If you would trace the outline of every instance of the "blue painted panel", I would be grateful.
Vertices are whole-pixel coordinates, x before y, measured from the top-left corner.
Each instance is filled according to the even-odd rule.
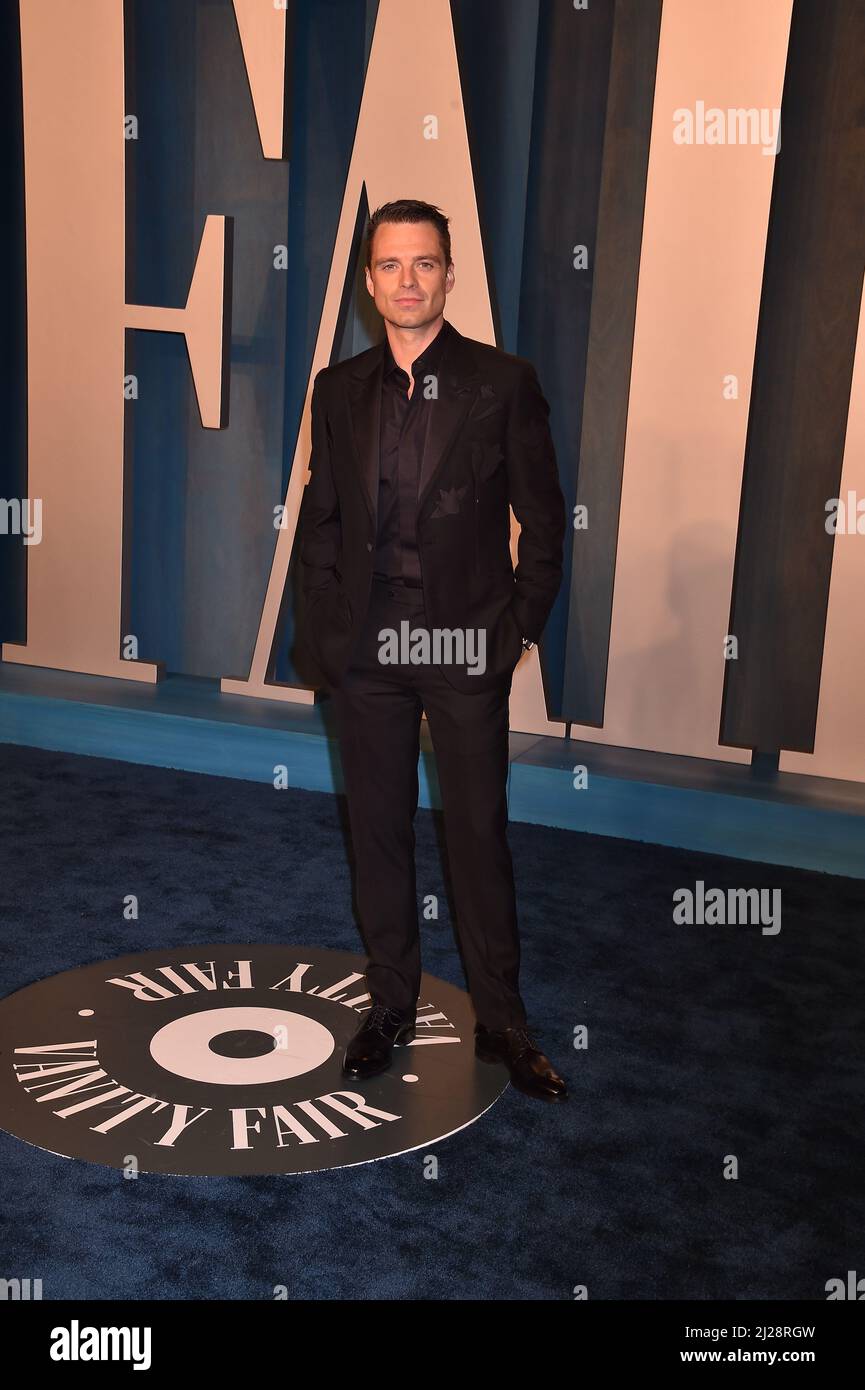
[[[856,784],[778,774],[773,778],[754,778],[749,768],[513,734],[509,780],[510,819],[865,878],[865,790]],[[326,701],[308,708],[220,695],[216,683],[172,677],[156,688],[54,672],[0,665],[0,741],[227,777],[272,782],[276,766],[285,766],[289,785],[333,794],[342,790],[338,750]],[[421,806],[441,806],[432,748],[425,729],[419,768]],[[578,762],[589,766],[589,788],[575,790],[572,769]]]

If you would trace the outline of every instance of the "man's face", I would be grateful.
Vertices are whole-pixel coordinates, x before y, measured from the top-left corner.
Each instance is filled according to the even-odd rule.
[[[405,329],[422,329],[440,316],[454,281],[453,265],[446,267],[438,232],[431,222],[409,223],[385,223],[377,227],[373,240],[370,269],[365,270],[367,287],[379,312],[387,323]]]

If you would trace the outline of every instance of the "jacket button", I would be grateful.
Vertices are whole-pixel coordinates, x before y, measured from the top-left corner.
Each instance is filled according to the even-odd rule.
[[[373,547],[371,542],[367,542],[366,547],[368,552],[372,551]]]

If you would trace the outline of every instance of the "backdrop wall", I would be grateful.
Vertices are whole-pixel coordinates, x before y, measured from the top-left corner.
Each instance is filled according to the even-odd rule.
[[[361,283],[360,253],[367,209],[396,196],[425,197],[450,213],[457,284],[447,313],[462,331],[534,360],[550,404],[563,488],[578,525],[569,535],[566,577],[541,650],[522,662],[513,683],[512,727],[619,745],[741,763],[756,751],[799,771],[865,781],[863,555],[855,502],[865,495],[861,311],[865,253],[864,0],[512,0],[308,0],[278,8],[266,0],[97,0],[65,8],[27,0],[4,21],[3,401],[7,443],[0,461],[0,496],[43,499],[43,536],[37,546],[0,534],[3,660],[154,680],[158,669],[233,680],[231,689],[308,701],[291,665],[294,522],[307,470],[310,383],[321,364],[360,352],[381,331]],[[827,504],[853,494],[844,534],[826,531]],[[274,530],[274,509],[286,502],[286,527]]]

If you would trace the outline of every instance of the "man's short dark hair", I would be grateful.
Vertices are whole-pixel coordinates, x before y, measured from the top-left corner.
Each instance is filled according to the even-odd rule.
[[[411,199],[402,199],[382,205],[370,215],[367,227],[365,265],[371,270],[371,253],[375,231],[381,223],[416,223],[429,221],[436,227],[444,256],[446,269],[451,261],[451,243],[449,229],[449,220],[439,208],[422,201]]]

